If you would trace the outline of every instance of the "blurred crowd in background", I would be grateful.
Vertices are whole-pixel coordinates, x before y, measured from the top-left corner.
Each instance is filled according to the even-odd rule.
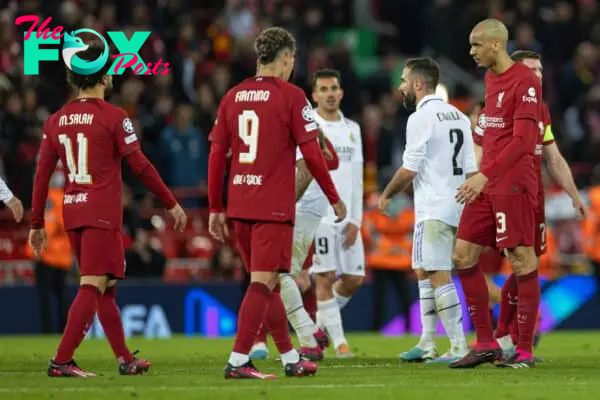
[[[167,280],[241,279],[239,259],[229,246],[217,247],[205,230],[206,185],[209,145],[207,140],[221,96],[234,84],[255,73],[254,38],[261,29],[279,24],[296,34],[298,48],[294,82],[310,93],[310,78],[316,70],[327,67],[339,69],[345,94],[341,111],[361,124],[365,158],[365,221],[363,230],[368,248],[369,265],[384,278],[389,270],[410,270],[411,196],[398,196],[392,206],[392,217],[383,216],[372,209],[378,193],[401,163],[408,114],[395,90],[405,57],[430,54],[442,64],[442,83],[450,101],[468,114],[483,99],[482,70],[478,70],[469,56],[468,34],[476,22],[489,16],[504,20],[511,32],[510,49],[536,50],[544,56],[544,96],[552,112],[554,135],[590,205],[590,215],[584,223],[575,220],[567,196],[549,183],[547,209],[554,249],[548,257],[548,275],[559,275],[563,270],[589,272],[589,260],[600,262],[600,236],[595,212],[600,212],[600,194],[593,191],[600,182],[600,3],[595,0],[240,0],[154,0],[119,2],[108,0],[13,0],[0,12],[0,173],[27,207],[31,205],[32,179],[44,120],[74,95],[65,84],[65,68],[62,62],[41,62],[39,76],[23,75],[23,34],[31,25],[15,26],[16,16],[38,14],[41,21],[51,16],[49,27],[64,26],[66,31],[89,27],[102,34],[114,30],[152,32],[139,53],[146,62],[167,61],[173,69],[166,75],[136,76],[130,71],[115,77],[115,88],[108,100],[124,108],[132,118],[144,151],[193,216],[188,233],[180,237],[167,230],[169,221],[152,211],[157,205],[125,168],[125,217],[128,275],[139,277],[163,277]],[[13,242],[24,239],[26,227],[19,228],[0,228],[0,258],[19,259],[20,247]],[[0,221],[5,226],[10,226],[7,218]]]

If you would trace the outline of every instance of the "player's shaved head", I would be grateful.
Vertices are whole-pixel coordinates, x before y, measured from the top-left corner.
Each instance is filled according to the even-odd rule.
[[[508,42],[508,36],[509,38],[508,30],[503,22],[497,19],[491,18],[484,20],[480,22],[474,27],[472,31],[472,35],[476,35],[484,40],[497,40],[501,41],[505,43]]]

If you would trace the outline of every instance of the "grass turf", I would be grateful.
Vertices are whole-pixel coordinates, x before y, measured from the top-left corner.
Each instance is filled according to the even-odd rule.
[[[114,399],[131,398],[156,399],[268,399],[349,399],[373,400],[406,398],[411,399],[424,398],[450,400],[487,399],[543,400],[575,398],[580,399],[596,399],[600,390],[600,375],[598,371],[598,356],[600,352],[599,333],[589,332],[576,333],[560,332],[544,336],[537,354],[545,358],[535,369],[507,370],[485,365],[473,370],[450,370],[447,366],[400,363],[396,355],[415,344],[416,339],[411,337],[387,338],[372,334],[364,335],[349,335],[349,341],[358,358],[340,361],[331,358],[321,363],[317,376],[298,379],[285,377],[279,361],[273,360],[257,362],[257,367],[263,371],[278,374],[280,378],[274,381],[224,381],[222,371],[232,344],[231,339],[209,339],[178,337],[168,340],[147,340],[135,337],[129,341],[132,349],[139,348],[143,357],[151,360],[153,364],[149,373],[143,376],[119,376],[114,358],[107,343],[97,339],[85,341],[78,352],[77,359],[82,367],[100,375],[92,379],[52,379],[45,376],[48,359],[52,356],[59,337],[0,337],[0,399]],[[448,342],[439,338],[440,351],[445,351]]]

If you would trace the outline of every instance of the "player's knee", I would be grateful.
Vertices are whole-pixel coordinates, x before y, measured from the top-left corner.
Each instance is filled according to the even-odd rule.
[[[476,264],[480,253],[480,248],[476,245],[458,240],[456,246],[452,255],[452,261],[454,265],[457,269],[463,269],[468,268]]]
[[[336,279],[335,272],[328,272],[326,273],[319,273],[315,275],[316,281],[316,285],[317,299],[322,301],[330,299],[334,297],[333,290],[333,285]]]
[[[80,277],[80,286],[87,285],[96,287],[103,294],[108,285],[109,280],[107,276],[105,275],[98,276],[94,275],[85,275]]]
[[[302,273],[295,278],[297,284],[301,292],[305,293],[304,292],[309,289],[311,284],[310,279],[307,272],[307,270],[305,274],[304,270]]]
[[[448,271],[444,270],[429,272],[428,277],[430,281],[432,286],[434,289],[450,283],[452,281],[451,277],[451,273],[448,269]]]
[[[264,284],[266,286],[272,291],[279,283],[279,273],[275,272],[260,271],[251,272],[251,282],[255,282]]]
[[[530,273],[535,271],[537,267],[537,261],[533,247],[519,247],[514,249],[507,249],[506,253],[509,259],[511,265],[514,272],[517,276],[526,275]]]

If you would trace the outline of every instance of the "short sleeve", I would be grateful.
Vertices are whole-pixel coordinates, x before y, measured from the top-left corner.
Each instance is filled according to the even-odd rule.
[[[120,155],[125,156],[134,152],[135,151],[140,149],[140,144],[136,135],[133,123],[125,111],[119,108],[115,108],[115,118],[113,131],[115,139],[116,146]]]
[[[413,172],[418,172],[420,168],[421,162],[425,159],[427,150],[427,144],[431,135],[431,128],[425,119],[418,117],[418,114],[414,113],[408,119],[406,131],[406,147],[403,156],[403,168],[407,169]]]
[[[290,91],[290,122],[292,134],[297,145],[301,144],[314,139],[318,138],[318,127],[315,121],[313,108],[301,89],[292,85]]]
[[[544,131],[543,142],[544,145],[548,145],[554,142],[555,140],[552,129],[551,121],[551,117],[548,109],[544,104],[543,111],[543,127]]]
[[[226,95],[221,101],[217,112],[217,116],[214,122],[213,127],[209,135],[209,141],[224,144],[229,145],[231,138],[227,131],[227,121],[226,116],[227,100],[228,96]]]
[[[482,111],[478,117],[478,121],[477,125],[473,128],[473,140],[476,145],[481,146],[483,145],[483,140],[485,129],[485,115]]]
[[[515,89],[514,102],[515,100],[514,119],[532,119],[539,122],[541,104],[542,100],[540,83],[538,78],[531,73],[520,77]]]

